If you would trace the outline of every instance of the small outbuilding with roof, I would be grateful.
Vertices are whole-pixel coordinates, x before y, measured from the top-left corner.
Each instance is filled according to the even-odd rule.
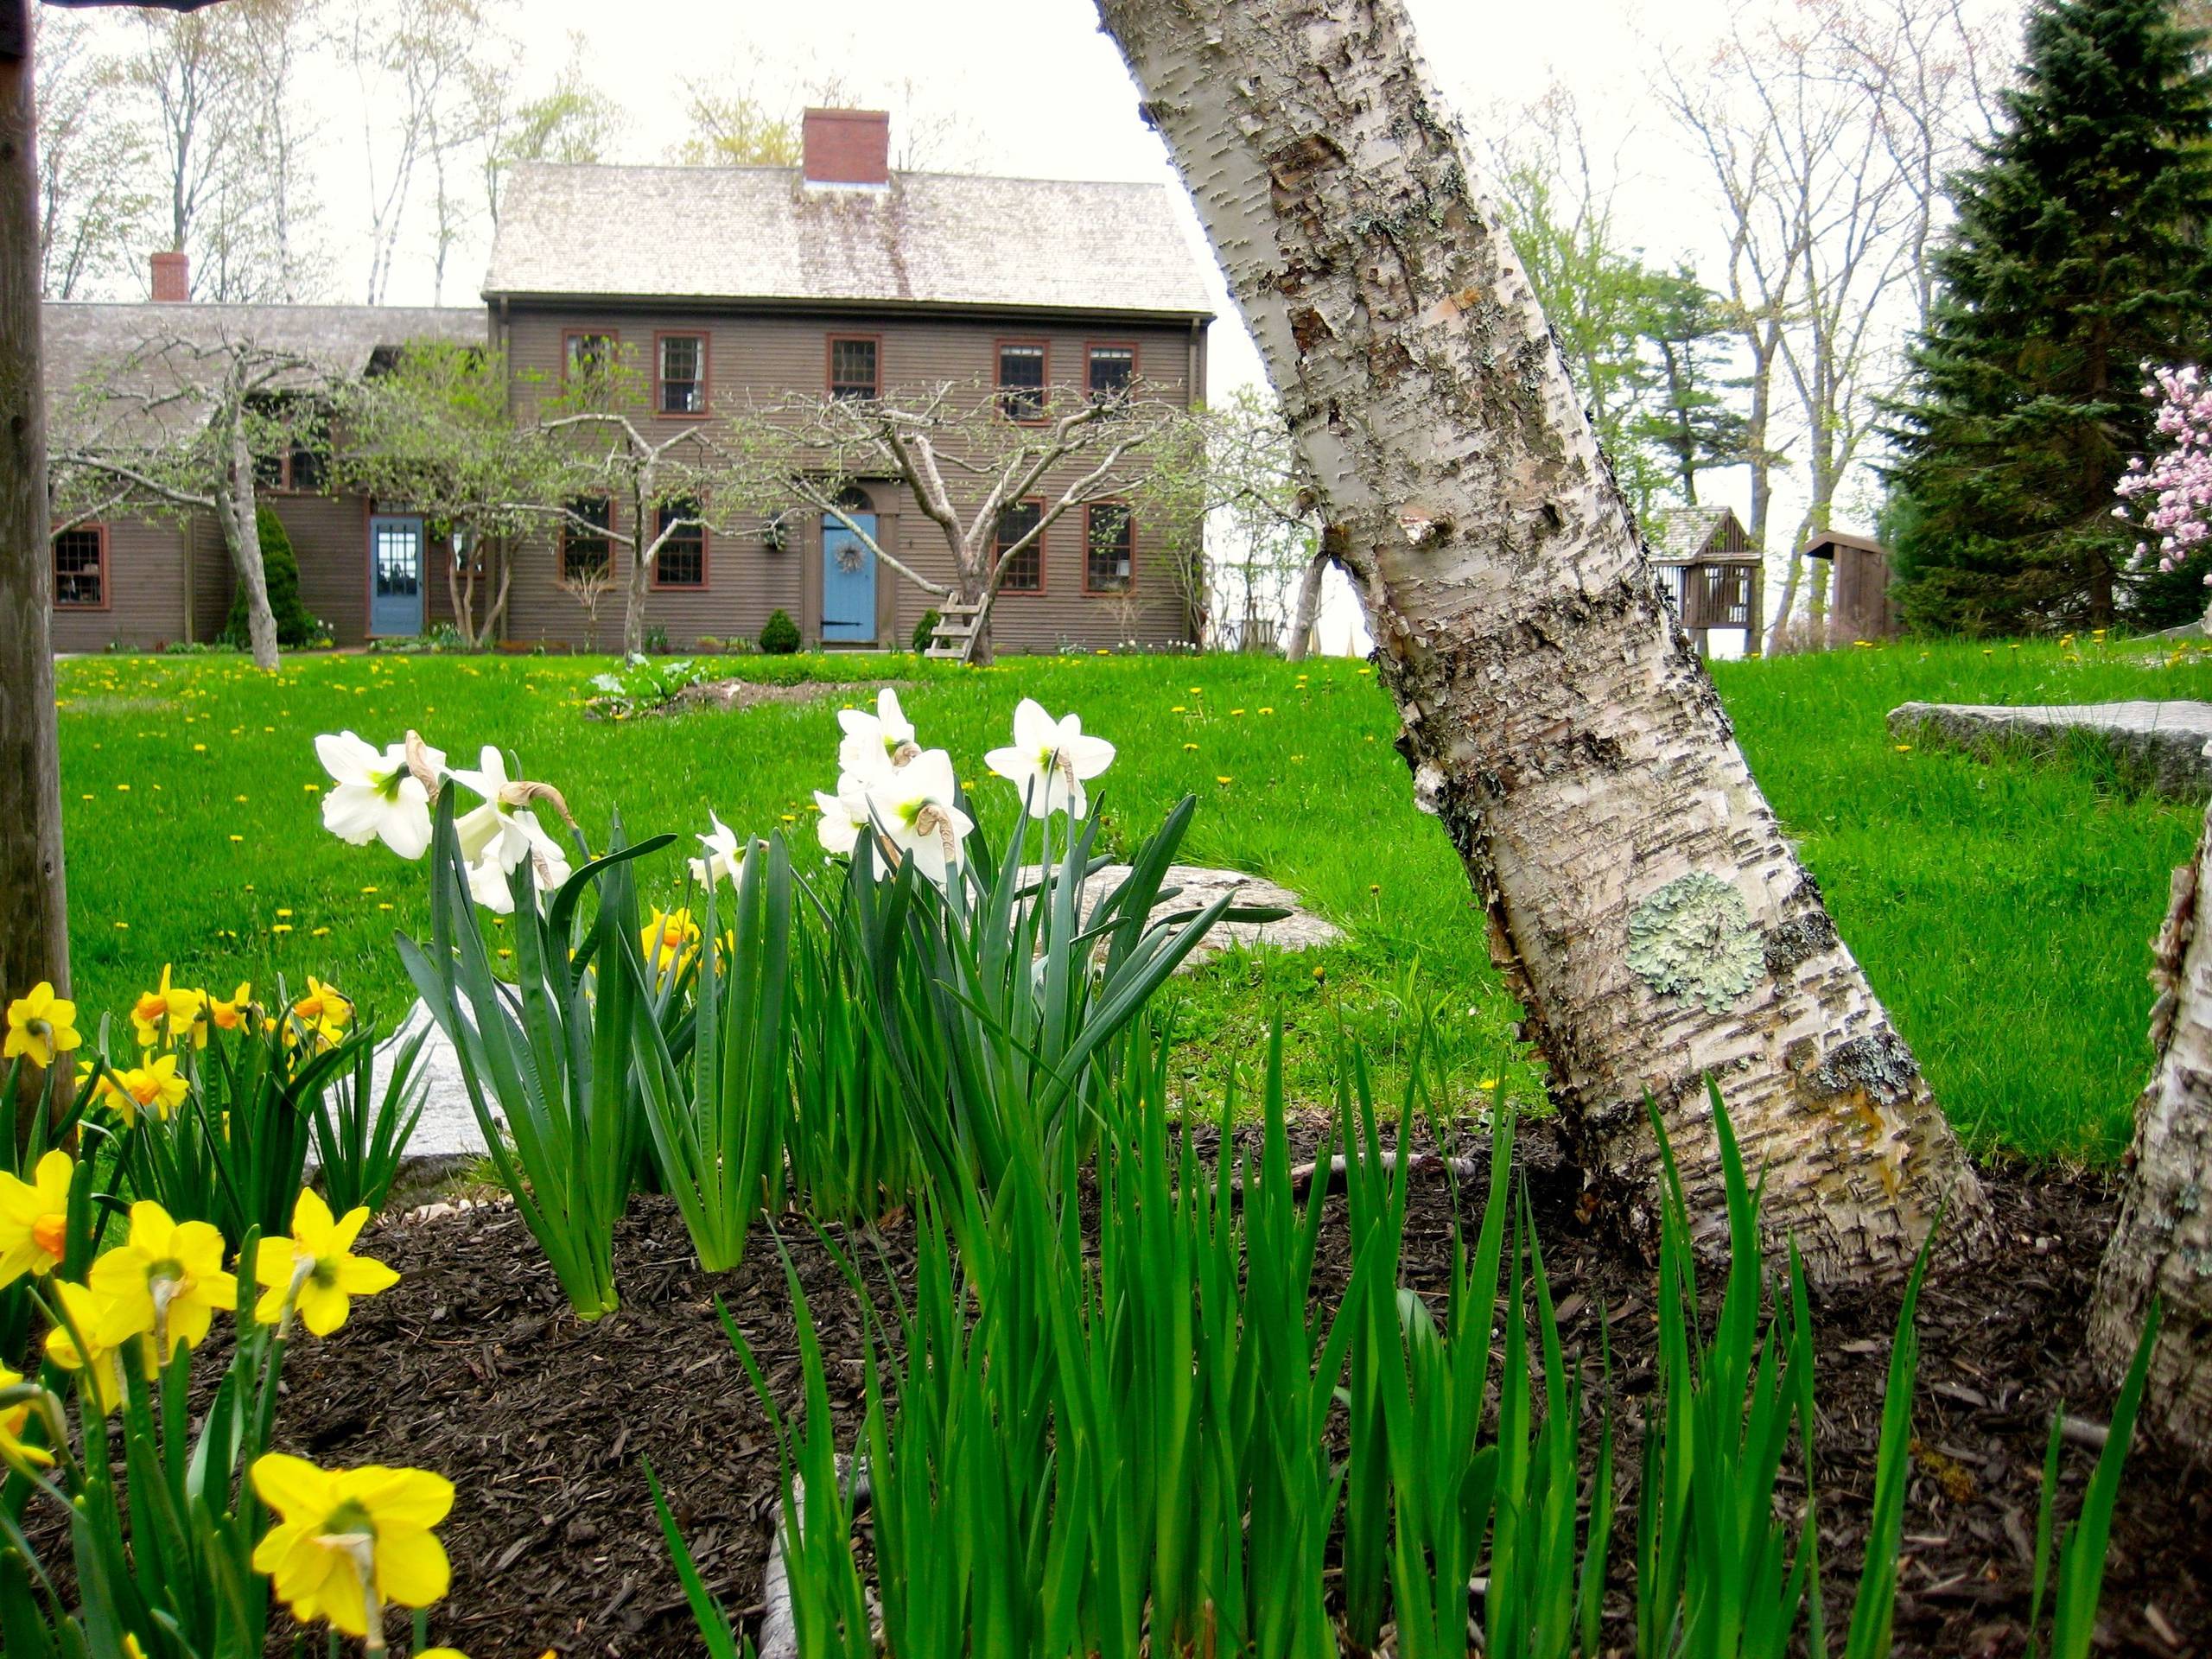
[[[1709,654],[1713,631],[1741,631],[1744,655],[1756,652],[1761,633],[1763,591],[1760,556],[1732,508],[1689,505],[1671,509],[1662,519],[1649,545],[1651,556],[1678,620],[1701,654]]]

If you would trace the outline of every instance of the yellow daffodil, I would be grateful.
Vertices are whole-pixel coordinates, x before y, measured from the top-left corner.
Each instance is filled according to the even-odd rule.
[[[127,1388],[121,1367],[124,1354],[135,1348],[138,1351],[145,1376],[152,1376],[151,1347],[143,1337],[127,1338],[117,1346],[102,1343],[97,1337],[105,1309],[101,1300],[86,1286],[58,1280],[51,1285],[65,1318],[47,1333],[46,1357],[61,1369],[79,1374],[103,1416],[118,1409]]]
[[[353,1296],[378,1294],[397,1281],[398,1274],[385,1263],[351,1253],[353,1246],[371,1212],[363,1205],[334,1220],[326,1202],[311,1189],[302,1189],[295,1205],[290,1236],[261,1240],[255,1263],[256,1280],[264,1287],[255,1317],[265,1325],[281,1322],[289,1302],[309,1332],[320,1337],[330,1334],[345,1324]]]
[[[52,1465],[54,1459],[51,1451],[25,1443],[22,1436],[34,1407],[28,1399],[15,1405],[0,1407],[0,1463],[27,1471]],[[0,1363],[0,1389],[14,1389],[25,1382],[23,1376]]]
[[[430,1471],[374,1465],[329,1471],[296,1457],[271,1452],[257,1459],[251,1471],[255,1492],[281,1519],[257,1545],[252,1565],[271,1578],[276,1593],[302,1624],[320,1618],[342,1634],[362,1637],[387,1605],[425,1607],[444,1596],[450,1582],[448,1557],[432,1529],[448,1514],[454,1493],[451,1482]]]
[[[316,1040],[317,1047],[328,1047],[340,1041],[353,1016],[353,1003],[337,990],[310,975],[308,981],[309,991],[293,1003],[290,1012],[296,1023],[287,1026],[287,1043],[296,1040],[302,1028]]]
[[[0,1171],[0,1287],[10,1283],[27,1273],[41,1278],[61,1262],[66,1252],[67,1208],[75,1162],[66,1152],[57,1149],[47,1152],[34,1170],[34,1180],[29,1184],[12,1174]]]
[[[209,1005],[210,1016],[214,1025],[227,1031],[241,1029],[251,1009],[251,986],[249,982],[241,982],[229,999],[211,999]]]
[[[702,933],[687,906],[665,912],[656,906],[640,934],[641,949],[656,986],[683,970],[696,954]]]
[[[163,1122],[189,1093],[188,1079],[179,1073],[177,1056],[167,1053],[151,1057],[147,1065],[130,1069],[120,1076],[121,1096],[112,1101],[129,1127],[136,1125],[139,1110],[151,1109]]]
[[[89,1274],[90,1287],[101,1304],[94,1340],[111,1348],[136,1334],[156,1332],[165,1363],[175,1344],[194,1346],[205,1338],[214,1311],[236,1307],[237,1290],[234,1276],[223,1270],[224,1243],[219,1230],[202,1221],[175,1222],[158,1202],[144,1198],[131,1205],[128,1241],[100,1255]]]
[[[75,1049],[81,1040],[74,1025],[76,1010],[74,1003],[57,997],[50,982],[41,982],[26,996],[10,1001],[5,1010],[6,1029],[4,1045],[0,1045],[0,1059],[24,1056],[41,1068],[51,1067],[57,1054]]]

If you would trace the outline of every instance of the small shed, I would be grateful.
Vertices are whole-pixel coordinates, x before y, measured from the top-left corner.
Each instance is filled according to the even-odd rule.
[[[1761,628],[1760,556],[1742,524],[1729,507],[1683,506],[1669,510],[1657,526],[1652,543],[1652,557],[1678,620],[1702,655],[1707,653],[1711,631],[1743,630],[1746,655],[1757,651]]]
[[[1897,632],[1889,594],[1890,569],[1886,550],[1870,537],[1841,531],[1824,531],[1816,532],[1802,550],[1804,556],[1831,561],[1834,567],[1827,610],[1829,645],[1889,639]]]

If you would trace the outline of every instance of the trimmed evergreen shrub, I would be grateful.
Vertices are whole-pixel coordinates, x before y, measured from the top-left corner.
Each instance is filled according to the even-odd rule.
[[[301,598],[298,566],[287,533],[280,519],[267,505],[260,505],[256,512],[268,594],[280,647],[298,648],[316,644],[323,633],[320,625],[305,609]],[[222,642],[243,648],[250,643],[245,584],[236,583],[226,626],[220,637]]]
[[[762,629],[760,638],[760,649],[766,654],[793,654],[800,649],[802,640],[798,628],[784,609],[779,608],[773,611]]]

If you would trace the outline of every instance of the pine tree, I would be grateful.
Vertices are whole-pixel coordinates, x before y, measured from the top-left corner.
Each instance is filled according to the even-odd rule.
[[[2113,487],[2128,458],[2150,447],[2152,405],[2140,392],[2145,362],[2200,361],[2212,347],[2212,266],[2205,236],[2212,218],[2212,79],[2199,66],[2200,38],[2177,23],[2172,0],[2037,0],[2026,22],[2026,58],[2000,130],[1978,164],[1950,181],[1958,221],[1935,260],[1941,289],[1925,334],[1912,346],[1907,398],[1889,411],[1897,460],[1889,474],[1897,601],[1907,622],[1918,629],[1994,633],[2141,620],[2134,530],[2113,518]]]

